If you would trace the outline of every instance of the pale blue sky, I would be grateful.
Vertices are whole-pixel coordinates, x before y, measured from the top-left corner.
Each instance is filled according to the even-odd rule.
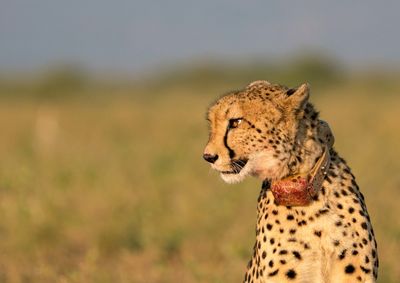
[[[183,63],[200,58],[246,58],[255,57],[266,58],[283,57],[306,49],[321,50],[350,65],[361,65],[379,63],[400,64],[400,1],[393,0],[385,1],[284,1],[204,0],[200,1],[178,0],[141,0],[137,1],[119,0],[109,1],[99,0],[0,0],[0,69],[28,70],[60,62],[77,62],[88,68],[100,71],[114,70],[118,71],[139,72],[167,64]]]

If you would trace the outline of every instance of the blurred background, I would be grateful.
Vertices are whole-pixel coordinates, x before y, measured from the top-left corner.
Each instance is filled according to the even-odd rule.
[[[329,122],[336,136],[336,148],[349,163],[365,196],[378,241],[381,266],[378,282],[400,282],[398,258],[400,251],[400,174],[399,124],[400,90],[400,1],[328,2],[240,1],[234,0],[172,1],[35,0],[0,0],[0,282],[241,282],[254,245],[257,198],[261,182],[250,179],[239,185],[225,185],[201,158],[208,136],[204,114],[209,104],[226,91],[243,87],[253,80],[264,79],[292,87],[308,81],[312,89],[311,99],[321,112],[321,117]]]

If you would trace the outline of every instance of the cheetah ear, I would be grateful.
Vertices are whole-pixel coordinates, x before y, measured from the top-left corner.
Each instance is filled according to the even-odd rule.
[[[297,88],[293,88],[286,91],[287,99],[287,101],[289,101],[291,107],[295,109],[300,109],[305,105],[308,100],[309,96],[309,92],[310,88],[308,83],[303,84]]]
[[[270,85],[271,83],[265,80],[256,80],[258,81],[254,81],[247,85],[249,86],[245,87],[248,89],[259,86],[263,86]]]

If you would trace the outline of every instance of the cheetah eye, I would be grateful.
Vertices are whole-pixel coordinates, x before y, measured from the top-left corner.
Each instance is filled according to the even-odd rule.
[[[231,128],[229,129],[236,128],[239,126],[243,119],[241,118],[237,118],[235,119],[231,119],[230,118],[229,123],[228,127]]]

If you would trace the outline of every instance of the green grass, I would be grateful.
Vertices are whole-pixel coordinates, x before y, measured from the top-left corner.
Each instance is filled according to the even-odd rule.
[[[174,84],[167,87],[119,89],[116,95],[101,95],[105,89],[83,89],[89,96],[55,99],[4,98],[0,106],[0,127],[2,134],[0,143],[0,282],[240,282],[252,250],[255,235],[256,201],[260,187],[259,181],[250,179],[239,185],[225,185],[201,158],[208,134],[204,114],[206,108],[217,96],[240,84],[223,83],[197,86]],[[384,88],[385,94],[372,82],[355,79],[322,85],[313,90],[311,99],[321,112],[321,117],[329,122],[336,136],[336,147],[350,164],[365,195],[367,204],[377,235],[381,265],[379,282],[400,283],[400,270],[397,260],[400,249],[400,209],[398,203],[400,196],[400,169],[399,128],[400,84],[391,82]]]

